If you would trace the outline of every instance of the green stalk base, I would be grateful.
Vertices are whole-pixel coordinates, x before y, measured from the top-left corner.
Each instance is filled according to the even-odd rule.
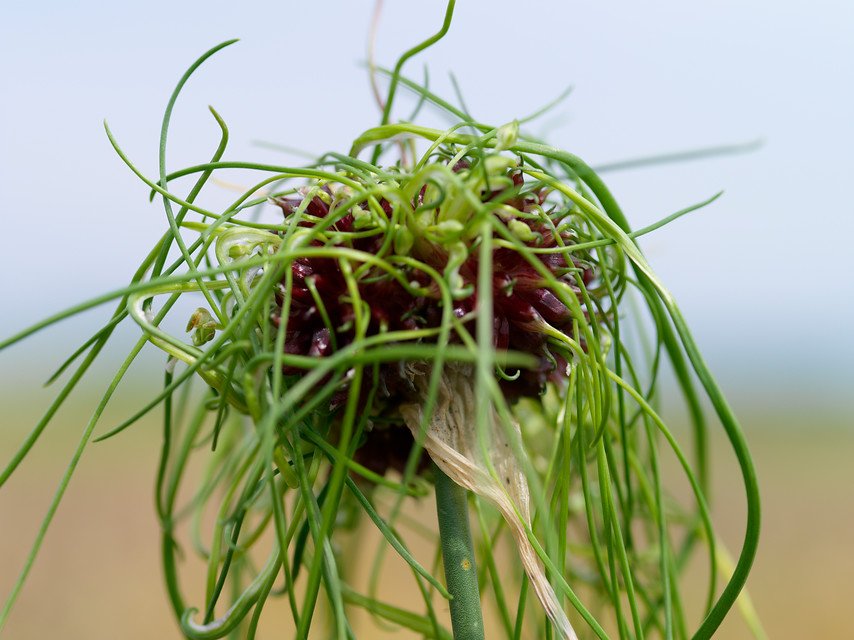
[[[467,491],[452,481],[443,471],[434,465],[437,511],[440,537],[447,588],[453,599],[449,603],[454,640],[484,640],[484,627],[475,559],[468,516]]]

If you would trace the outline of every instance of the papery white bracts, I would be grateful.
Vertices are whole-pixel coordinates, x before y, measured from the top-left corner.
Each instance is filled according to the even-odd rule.
[[[486,460],[477,430],[477,403],[490,401],[476,398],[475,387],[476,377],[473,366],[449,363],[444,366],[434,407],[421,435],[424,406],[427,401],[430,373],[413,366],[407,367],[409,376],[421,401],[401,405],[400,413],[415,439],[422,442],[425,449],[436,464],[448,477],[459,485],[492,503],[505,519],[516,543],[520,560],[535,594],[562,637],[568,640],[577,640],[577,636],[559,602],[525,530],[530,528],[530,495],[527,481],[494,410],[488,423],[489,433],[479,435],[486,441]],[[490,466],[494,469],[495,477],[487,471]],[[519,433],[518,424],[512,426]]]

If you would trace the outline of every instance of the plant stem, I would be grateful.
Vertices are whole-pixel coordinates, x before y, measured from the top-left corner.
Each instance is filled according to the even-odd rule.
[[[478,583],[477,572],[468,516],[467,491],[455,483],[440,469],[434,465],[436,498],[439,529],[447,587],[453,599],[449,603],[454,640],[484,640],[484,628]]]

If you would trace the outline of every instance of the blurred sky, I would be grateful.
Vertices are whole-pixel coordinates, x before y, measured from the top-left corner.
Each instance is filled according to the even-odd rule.
[[[419,79],[428,64],[432,89],[453,98],[448,72],[454,71],[473,116],[497,125],[534,111],[571,84],[575,91],[562,106],[531,126],[532,131],[596,164],[640,156],[762,138],[765,146],[749,154],[604,175],[636,228],[725,189],[724,198],[644,240],[647,255],[681,305],[710,364],[728,393],[786,407],[819,404],[854,412],[850,389],[854,356],[854,271],[848,239],[854,231],[852,184],[854,134],[854,3],[842,0],[799,3],[764,0],[628,3],[461,1],[448,37],[404,69]],[[217,130],[205,107],[213,104],[230,125],[232,144],[226,158],[295,164],[294,158],[253,145],[259,138],[316,152],[348,149],[351,139],[379,120],[363,64],[373,3],[366,0],[315,2],[6,2],[1,7],[0,185],[3,232],[0,335],[4,337],[51,312],[124,283],[166,225],[161,205],[147,203],[146,190],[111,150],[101,124],[105,116],[127,153],[149,177],[156,175],[159,122],[171,89],[186,67],[207,48],[232,36],[243,39],[207,63],[188,85],[173,117],[168,160],[171,169],[205,161],[216,146]],[[434,31],[441,22],[444,3],[386,0],[377,40],[377,60],[391,67],[398,54]],[[71,323],[37,345],[65,352],[84,333],[83,323]],[[24,345],[0,356],[0,374],[7,380],[16,362],[33,360],[33,347]],[[402,101],[398,118],[410,113]]]

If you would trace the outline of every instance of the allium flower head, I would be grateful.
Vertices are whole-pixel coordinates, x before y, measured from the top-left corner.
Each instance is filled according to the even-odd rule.
[[[543,394],[547,380],[557,381],[566,376],[566,352],[550,348],[549,331],[573,337],[573,311],[559,296],[572,295],[576,306],[582,309],[581,286],[594,298],[600,292],[591,288],[596,272],[587,252],[560,252],[578,241],[572,226],[572,205],[550,203],[548,188],[535,181],[525,182],[522,159],[491,153],[474,159],[457,159],[452,166],[440,155],[412,176],[394,175],[390,194],[354,201],[354,189],[328,182],[301,190],[305,195],[273,198],[289,224],[293,219],[303,229],[324,229],[312,246],[347,249],[390,259],[396,268],[392,272],[375,265],[345,278],[339,258],[331,256],[297,258],[291,266],[288,282],[283,281],[272,320],[276,327],[285,324],[284,350],[289,354],[324,358],[354,341],[357,305],[362,305],[368,318],[365,335],[400,334],[400,342],[436,343],[443,315],[442,291],[429,272],[446,275],[453,317],[462,331],[472,333],[477,312],[492,314],[492,346],[499,352],[511,351],[533,355],[536,366],[506,371],[499,384],[508,400]],[[403,361],[381,365],[374,401],[390,416],[401,402],[411,401],[414,388]],[[493,218],[495,240],[490,281],[492,310],[478,308],[478,215]],[[346,383],[331,400],[332,409],[341,405],[347,393]],[[433,329],[433,334],[407,337],[406,333]],[[460,344],[462,337],[452,331],[448,341]],[[289,365],[284,372],[294,375],[299,370]],[[390,460],[399,459],[399,452],[389,453]],[[371,467],[382,470],[383,465],[375,460]]]
[[[583,352],[586,337],[578,335],[578,323],[594,322],[606,304],[596,283],[598,268],[589,252],[576,248],[580,232],[574,203],[557,197],[543,182],[526,178],[524,159],[493,151],[461,156],[450,151],[430,157],[412,172],[396,171],[368,181],[350,174],[356,185],[319,180],[294,195],[271,200],[283,211],[286,224],[311,235],[310,245],[325,251],[293,260],[277,294],[272,324],[284,334],[283,350],[289,355],[326,359],[361,340],[380,337],[385,345],[461,345],[485,338],[477,332],[477,316],[487,316],[488,346],[496,355],[511,353],[528,357],[528,366],[496,368],[496,380],[505,401],[541,397],[549,382],[565,388],[573,343]],[[488,432],[478,434],[472,407],[477,402],[472,365],[405,359],[382,363],[375,372],[374,383],[359,388],[359,411],[369,417],[354,460],[381,474],[392,468],[403,474],[416,440],[454,481],[495,503],[510,524],[535,590],[566,637],[573,635],[525,534],[529,525],[527,481],[496,419],[487,419]],[[352,390],[346,377],[331,397],[328,409],[339,412]],[[431,402],[428,381],[435,366],[442,371],[441,383]],[[383,260],[351,267],[346,260],[349,254]],[[498,464],[502,480],[494,481],[487,470]],[[483,242],[489,242],[488,264],[483,266]],[[297,375],[300,369],[286,364],[284,374]],[[488,442],[488,452],[477,448],[477,439]],[[421,456],[415,468],[426,470],[426,460]],[[426,406],[434,406],[433,419],[423,413]],[[469,415],[455,424],[452,415]]]

